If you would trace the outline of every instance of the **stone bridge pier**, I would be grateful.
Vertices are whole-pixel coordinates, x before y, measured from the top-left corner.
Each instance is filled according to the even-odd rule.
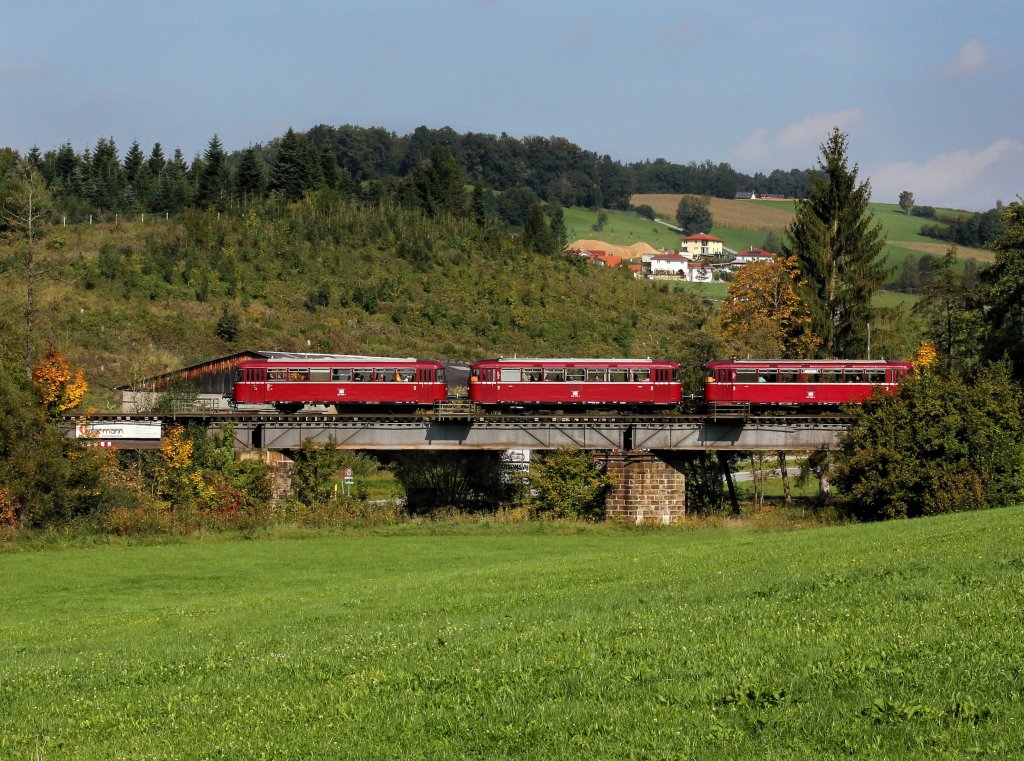
[[[685,517],[685,481],[681,455],[670,452],[625,451],[612,453],[606,456],[607,473],[614,480],[605,497],[605,515],[606,519],[636,524],[653,524],[666,525],[680,522]]]

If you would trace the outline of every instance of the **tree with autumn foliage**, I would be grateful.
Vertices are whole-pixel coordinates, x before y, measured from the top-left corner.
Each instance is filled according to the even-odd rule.
[[[800,276],[795,257],[784,258],[778,256],[771,260],[748,264],[740,268],[728,285],[728,295],[719,312],[725,338],[732,343],[733,353],[740,355],[755,355],[765,357],[806,357],[811,355],[822,341],[811,329],[811,315],[801,301],[797,289]]]
[[[36,363],[31,370],[31,376],[41,402],[48,415],[57,417],[80,406],[88,389],[83,370],[73,368],[63,354],[54,345],[48,345],[46,352]]]

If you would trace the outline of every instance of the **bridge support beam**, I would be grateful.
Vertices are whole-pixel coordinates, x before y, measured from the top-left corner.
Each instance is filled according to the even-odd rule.
[[[637,524],[672,524],[681,521],[685,515],[685,479],[679,456],[668,452],[628,451],[607,455],[607,472],[614,479],[605,499],[605,515],[607,519]]]

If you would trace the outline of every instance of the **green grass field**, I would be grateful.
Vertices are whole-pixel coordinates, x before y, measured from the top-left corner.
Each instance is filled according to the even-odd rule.
[[[654,530],[552,525],[438,529],[408,526],[372,533],[246,540],[215,538],[182,544],[97,546],[0,554],[4,582],[0,621],[0,757],[16,759],[385,758],[1012,758],[1024,755],[1021,622],[1024,611],[1024,508],[929,519],[773,533],[724,528]]]

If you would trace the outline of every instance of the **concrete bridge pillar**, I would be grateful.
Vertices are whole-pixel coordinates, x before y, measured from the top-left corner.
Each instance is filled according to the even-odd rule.
[[[606,495],[605,504],[606,519],[638,524],[653,523],[666,525],[678,522],[685,516],[685,479],[679,456],[668,452],[656,453],[648,451],[628,451],[610,454],[607,459],[607,472],[613,478],[613,483]]]

